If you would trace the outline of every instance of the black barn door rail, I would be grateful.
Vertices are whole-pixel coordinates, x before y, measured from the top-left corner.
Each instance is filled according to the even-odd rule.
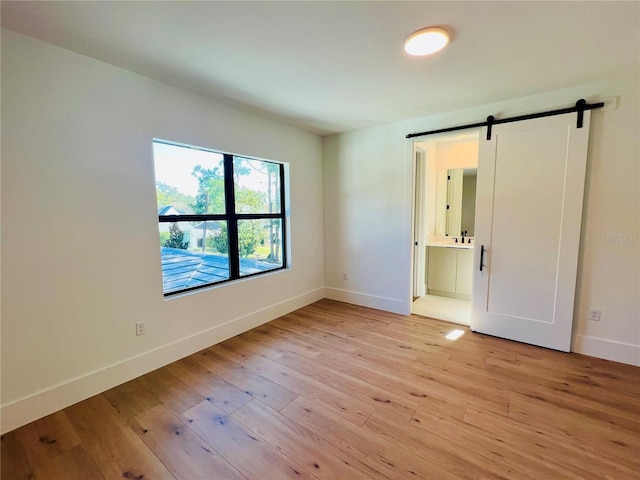
[[[487,126],[487,140],[491,140],[492,125],[515,122],[575,112],[577,113],[577,128],[582,128],[583,125],[584,111],[600,108],[604,107],[604,102],[589,104],[583,98],[577,101],[575,106],[559,109],[529,114],[513,117],[501,119],[496,119],[493,115],[488,116],[486,121],[428,131],[406,134],[407,139],[421,136],[430,135]]]

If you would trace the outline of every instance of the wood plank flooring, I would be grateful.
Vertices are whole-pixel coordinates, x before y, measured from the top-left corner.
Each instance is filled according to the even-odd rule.
[[[566,354],[468,332],[455,342],[443,338],[455,325],[416,316],[407,317],[332,301],[323,300],[4,435],[1,442],[1,479],[6,480],[176,479],[180,480],[395,479],[640,479],[640,368],[575,354]]]

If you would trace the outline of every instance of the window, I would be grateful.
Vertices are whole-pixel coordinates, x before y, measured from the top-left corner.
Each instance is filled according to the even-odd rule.
[[[169,295],[279,269],[286,268],[284,164],[161,141],[155,139],[153,144],[158,212],[160,245],[164,294]]]

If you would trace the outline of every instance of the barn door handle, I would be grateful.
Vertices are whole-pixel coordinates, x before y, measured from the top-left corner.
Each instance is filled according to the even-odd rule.
[[[484,257],[485,249],[484,245],[481,245],[480,260],[479,270],[482,272],[483,271],[484,261]]]

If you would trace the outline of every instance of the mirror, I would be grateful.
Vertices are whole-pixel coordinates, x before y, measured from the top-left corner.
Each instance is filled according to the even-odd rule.
[[[437,182],[436,219],[436,235],[441,236],[459,237],[464,230],[466,237],[474,237],[477,168],[458,168],[446,170],[438,170]]]

